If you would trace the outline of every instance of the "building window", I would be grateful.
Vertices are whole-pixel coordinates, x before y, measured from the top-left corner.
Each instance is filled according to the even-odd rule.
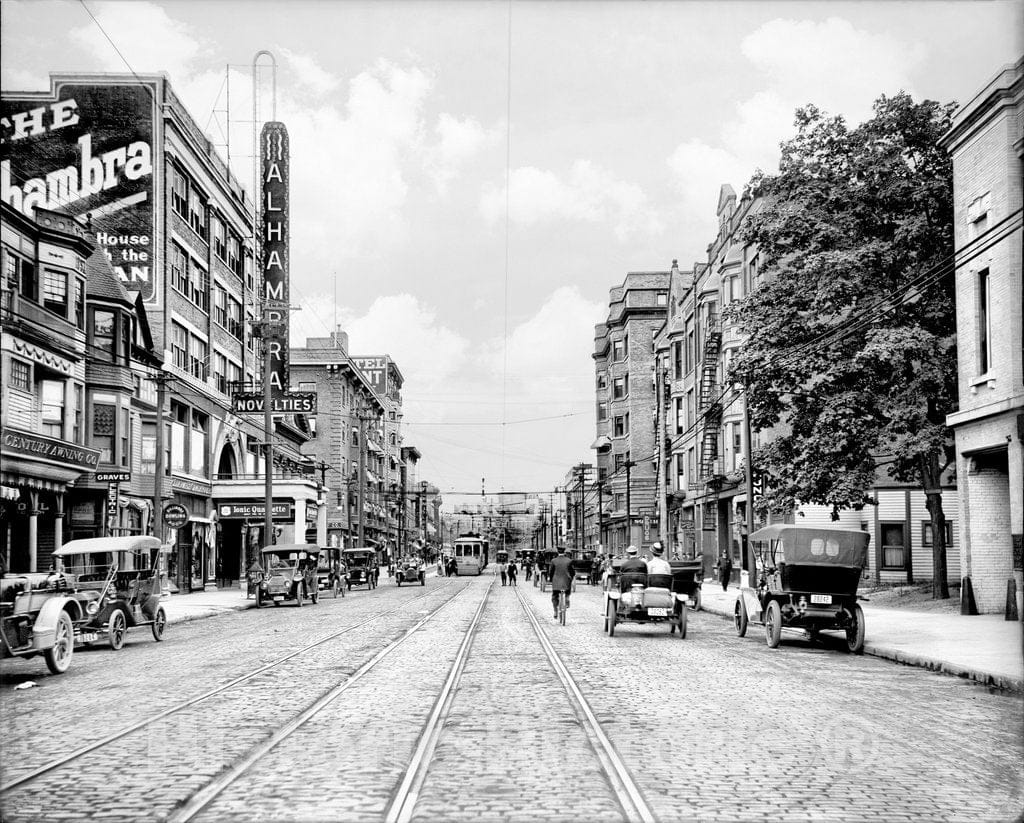
[[[170,252],[171,283],[173,287],[184,295],[188,296],[188,257],[182,248],[177,244],[172,242]]]
[[[31,391],[31,368],[29,364],[23,361],[12,358],[10,362],[11,368],[9,382],[10,388],[27,392]]]
[[[208,273],[194,260],[190,260],[190,267],[189,283],[190,289],[188,295],[191,300],[194,304],[205,312],[209,312],[209,278]]]
[[[78,384],[74,384],[73,388],[74,404],[73,429],[72,432],[72,443],[82,444],[82,421],[84,410],[84,390],[82,385]]]
[[[42,433],[52,437],[63,438],[64,411],[65,405],[64,395],[65,383],[60,380],[42,379],[40,383],[40,390]]]
[[[613,379],[613,400],[624,399],[628,394],[628,376],[621,376]]]
[[[675,434],[677,435],[682,434],[685,430],[684,406],[682,397],[674,397],[675,417]]]
[[[189,205],[189,223],[193,230],[204,240],[208,240],[207,208],[203,198],[196,188],[191,188],[188,199]]]
[[[607,380],[607,373],[603,371],[597,374],[597,382],[596,386],[598,390],[606,390],[608,385]]]
[[[187,444],[186,433],[188,429],[190,414],[188,407],[172,401],[171,409],[173,421],[170,426],[169,451],[170,460],[166,462],[173,470],[183,472],[187,470]]]
[[[693,446],[687,450],[686,475],[692,484],[695,477],[695,448]]]
[[[895,570],[905,570],[905,552],[904,523],[880,523],[882,539],[882,569]]]
[[[76,277],[73,282],[74,292],[74,321],[77,328],[84,330],[85,326],[85,285],[83,281]]]
[[[211,213],[210,222],[213,248],[215,255],[223,261],[227,262],[227,244],[225,228],[223,221],[216,215]]]
[[[227,330],[239,341],[243,340],[242,308],[242,304],[228,295],[227,300]]]
[[[22,296],[35,301],[37,297],[37,288],[34,264],[14,254],[5,248],[5,279],[10,289],[18,291]]]
[[[614,469],[617,473],[623,467],[626,458],[624,453],[616,453],[614,456]]]
[[[206,476],[207,467],[206,458],[209,421],[209,416],[194,409],[192,413],[189,464],[191,473],[199,475]]]
[[[241,241],[235,233],[229,230],[228,234],[227,249],[227,262],[229,267],[235,275],[241,278],[243,274],[241,251]]]
[[[68,276],[64,273],[46,269],[43,278],[43,306],[66,319],[68,315]]]
[[[246,289],[250,291],[255,291],[255,282],[253,268],[253,257],[248,251],[244,255],[244,280]]]
[[[605,422],[608,418],[608,403],[605,401],[599,401],[597,407],[597,422]]]
[[[686,488],[686,480],[684,456],[681,452],[675,455],[676,473],[676,487],[678,490],[682,490]]]
[[[690,374],[694,368],[696,355],[696,343],[694,327],[692,318],[686,321],[685,326],[684,374]]]
[[[206,342],[195,336],[190,336],[189,341],[189,373],[194,377],[202,381],[207,380],[207,359],[208,355]]]
[[[933,547],[933,533],[931,521],[921,521],[922,545],[927,548]],[[947,548],[953,545],[953,522],[946,520],[944,530],[945,538],[945,544]]]
[[[687,413],[686,422],[687,426],[691,426],[695,424],[696,420],[695,409],[695,391],[691,389],[686,392],[686,403]]]
[[[656,297],[656,306],[667,306],[668,302],[668,297],[667,292],[657,292]]]
[[[172,167],[171,171],[172,177],[172,208],[178,215],[187,220],[188,218],[188,207],[189,185],[188,179],[177,169]]]
[[[735,301],[739,300],[742,296],[740,278],[737,276],[732,276],[724,279],[723,284],[723,306],[728,305]]]
[[[143,475],[152,476],[156,473],[156,443],[155,426],[152,424],[143,424],[143,431],[141,441],[141,467]]]
[[[212,372],[217,390],[224,394],[228,394],[228,375],[227,360],[226,356],[219,352],[214,351],[213,356],[213,367]]]
[[[98,355],[102,352],[105,356],[98,359],[109,361],[114,360],[116,327],[116,315],[113,311],[93,309],[92,336],[91,344],[93,348],[93,354]]]
[[[612,346],[613,362],[621,362],[625,360],[627,353],[627,341],[624,339],[613,341]]]
[[[674,341],[672,349],[673,354],[672,356],[674,367],[674,379],[681,379],[683,376],[682,345],[682,341]]]
[[[991,299],[989,269],[984,269],[978,273],[978,309],[977,313],[978,325],[978,360],[979,374],[983,375],[988,373],[991,367]]]
[[[620,415],[613,418],[613,436],[620,437],[628,433],[628,429],[625,416]]]
[[[116,406],[108,404],[94,403],[92,415],[92,446],[100,451],[99,460],[104,463],[112,463],[114,458],[113,452],[116,423]]]
[[[172,321],[171,326],[171,330],[173,362],[176,367],[182,370],[188,370],[188,334],[184,327]]]
[[[120,465],[127,468],[130,464],[130,450],[131,434],[130,413],[129,409],[125,408],[121,410],[120,449]]]
[[[226,290],[218,283],[214,281],[212,288],[213,318],[216,323],[222,327],[228,328],[228,298]]]

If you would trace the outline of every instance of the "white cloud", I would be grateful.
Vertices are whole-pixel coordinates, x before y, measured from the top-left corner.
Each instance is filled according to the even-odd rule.
[[[341,82],[339,78],[324,69],[310,56],[297,53],[279,45],[275,50],[283,55],[285,64],[296,77],[298,90],[317,96],[323,96],[337,89]]]
[[[501,134],[496,130],[485,129],[475,118],[469,117],[461,119],[447,113],[441,113],[433,130],[437,141],[432,145],[425,147],[424,160],[425,166],[439,193],[445,194],[450,183],[459,176],[461,167],[487,147],[496,144]]]
[[[608,171],[598,168],[588,160],[576,160],[564,180],[553,172],[532,167],[521,167],[513,170],[510,176],[508,206],[510,221],[527,226],[560,220],[610,224],[618,241],[625,241],[631,237],[657,234],[664,228],[642,189],[637,185],[617,179]],[[479,207],[486,220],[493,224],[504,218],[506,204],[506,187],[486,186]]]
[[[714,208],[721,183],[732,183],[738,194],[758,167],[768,171],[777,168],[779,143],[793,134],[794,111],[811,102],[830,114],[842,114],[854,125],[871,115],[871,104],[882,93],[892,94],[902,89],[912,93],[911,74],[926,57],[923,45],[901,41],[889,35],[864,31],[837,17],[820,22],[777,19],[766,23],[741,41],[740,50],[766,84],[735,104],[735,116],[723,124],[714,146],[695,138],[680,144],[667,160],[681,194],[677,220],[684,236],[711,239],[716,231]]]

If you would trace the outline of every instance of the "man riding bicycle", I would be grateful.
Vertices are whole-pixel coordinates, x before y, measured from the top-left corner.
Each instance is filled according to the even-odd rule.
[[[552,600],[555,620],[559,619],[559,611],[560,597],[563,593],[565,597],[565,608],[568,609],[573,577],[572,561],[568,556],[564,547],[559,549],[559,554],[549,562],[547,572],[548,579],[552,587]]]

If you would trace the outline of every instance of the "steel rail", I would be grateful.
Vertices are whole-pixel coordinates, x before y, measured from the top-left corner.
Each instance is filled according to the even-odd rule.
[[[639,820],[645,823],[656,823],[657,819],[644,797],[629,769],[602,728],[579,687],[548,639],[546,632],[542,629],[532,607],[516,586],[516,594],[551,665],[585,722],[581,724],[590,741],[591,745],[605,772],[627,820]]]
[[[474,615],[458,650],[448,676],[435,702],[406,771],[384,816],[385,823],[408,823],[412,817],[445,721],[449,715],[469,654],[472,642],[475,637],[493,584],[493,580],[488,584],[481,602]]]
[[[344,681],[317,699],[304,710],[278,729],[268,738],[251,749],[248,753],[190,797],[167,818],[167,823],[184,823],[191,820],[258,761],[360,680],[378,664],[405,642],[417,631],[470,587],[462,588],[437,608],[419,620],[399,638],[391,643],[362,665]]]
[[[304,647],[199,695],[188,699],[73,751],[59,758],[42,765],[0,787],[0,795],[59,768],[100,748],[167,717],[208,699],[286,662],[291,659],[331,640],[360,628],[382,617],[404,609],[408,603],[436,593],[452,584],[446,583],[441,588],[418,595],[392,609],[377,613],[367,619],[326,636]]]

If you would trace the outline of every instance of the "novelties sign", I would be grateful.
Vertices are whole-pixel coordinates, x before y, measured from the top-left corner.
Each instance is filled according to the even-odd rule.
[[[60,210],[89,220],[96,240],[126,288],[142,292],[145,301],[153,302],[157,295],[154,253],[153,125],[158,89],[155,83],[138,82],[129,84],[56,83],[55,95],[5,95],[0,102],[0,198],[31,218],[37,207]]]
[[[262,186],[262,236],[263,244],[264,310],[266,353],[269,358],[272,397],[279,398],[287,392],[289,385],[289,319],[288,312],[289,290],[289,171],[288,134],[283,122],[267,122],[261,132]]]

